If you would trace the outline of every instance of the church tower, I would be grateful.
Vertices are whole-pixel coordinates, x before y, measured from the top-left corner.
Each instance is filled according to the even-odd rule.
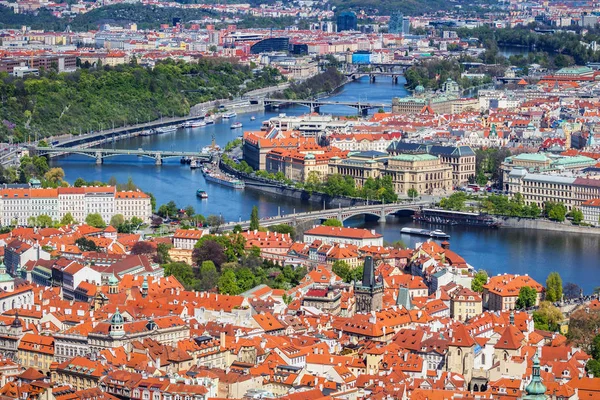
[[[546,400],[547,396],[545,395],[546,389],[545,385],[542,382],[540,376],[540,363],[539,358],[536,353],[533,358],[532,377],[531,381],[525,389],[526,394],[523,398],[523,400]]]
[[[375,270],[372,256],[367,256],[364,262],[362,282],[355,283],[354,290],[356,302],[356,313],[368,313],[381,310],[383,305],[383,280],[381,276],[375,276]]]

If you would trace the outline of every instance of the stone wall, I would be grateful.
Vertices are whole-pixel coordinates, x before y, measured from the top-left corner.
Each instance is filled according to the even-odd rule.
[[[583,234],[591,234],[600,235],[600,228],[589,227],[585,227],[569,224],[571,223],[563,223],[542,219],[517,218],[511,217],[499,217],[502,223],[501,228],[533,229],[553,231],[557,231]]]

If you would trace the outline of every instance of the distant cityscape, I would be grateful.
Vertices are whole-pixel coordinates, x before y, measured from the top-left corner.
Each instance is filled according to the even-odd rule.
[[[0,388],[0,399],[45,400],[373,399],[432,400],[563,400],[600,399],[600,288],[596,253],[600,250],[600,28],[598,3],[522,2],[363,2],[333,0],[288,2],[51,2],[27,0],[0,3]]]

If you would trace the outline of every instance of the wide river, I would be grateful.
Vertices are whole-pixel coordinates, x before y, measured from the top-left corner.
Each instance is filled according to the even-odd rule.
[[[531,230],[503,229],[492,230],[466,227],[440,227],[451,235],[451,248],[477,269],[485,269],[492,275],[503,273],[529,274],[544,285],[548,272],[559,271],[564,281],[577,283],[588,293],[600,284],[600,236],[595,236]],[[88,180],[108,181],[113,175],[119,182],[126,182],[129,177],[143,190],[153,192],[159,204],[174,200],[181,208],[191,204],[197,212],[205,215],[220,214],[229,222],[249,218],[252,207],[257,204],[261,217],[277,215],[278,208],[284,213],[317,209],[322,206],[273,196],[249,189],[238,191],[216,184],[205,182],[201,172],[180,164],[178,159],[168,160],[161,166],[156,166],[149,159],[133,157],[108,158],[103,165],[95,165],[93,159],[78,155],[74,155],[52,160],[52,164],[64,168],[68,182],[73,182],[78,176]],[[113,143],[113,147],[126,149],[197,150],[211,143],[212,136],[221,147],[242,134],[242,129],[230,129],[231,120],[226,122],[193,129],[182,129],[170,134],[134,138]],[[407,92],[402,84],[393,86],[390,79],[380,78],[376,83],[370,84],[367,77],[344,86],[331,100],[391,103],[391,98],[406,96]],[[415,226],[411,219],[389,217],[385,223],[366,221],[361,218],[347,221],[346,225],[367,227],[383,234],[386,241],[402,240],[411,247],[422,238],[399,234],[403,226]],[[262,121],[279,114],[273,111],[239,115],[234,121],[242,122],[244,130],[259,130]],[[354,109],[341,106],[322,107],[321,112],[339,115],[354,115]],[[288,115],[299,115],[307,112],[306,108],[298,106],[280,110]],[[201,201],[194,195],[197,188],[207,190],[209,198]],[[254,121],[249,120],[251,116],[257,117]]]

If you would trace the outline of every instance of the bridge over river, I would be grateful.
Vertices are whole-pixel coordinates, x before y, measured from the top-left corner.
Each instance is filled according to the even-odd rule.
[[[369,215],[377,217],[381,220],[385,220],[386,216],[395,214],[401,211],[417,211],[424,207],[430,206],[429,202],[420,201],[422,202],[410,202],[382,204],[374,204],[323,210],[289,214],[280,216],[262,219],[260,221],[260,226],[265,227],[281,224],[294,225],[303,222],[314,220],[324,220],[334,218],[343,222],[348,219],[360,215]],[[240,225],[244,229],[248,229],[250,225],[250,220],[238,222],[232,222],[222,225],[221,228],[225,230],[232,230],[236,225]]]
[[[58,147],[56,148],[31,146],[29,151],[39,155],[53,155],[80,154],[95,159],[97,164],[102,164],[105,158],[118,156],[129,155],[153,159],[156,165],[162,165],[163,159],[174,158],[180,158],[189,157],[203,163],[210,162],[212,157],[210,154],[195,152],[171,151],[149,150],[139,149],[135,150],[121,149],[88,148],[70,147]]]

